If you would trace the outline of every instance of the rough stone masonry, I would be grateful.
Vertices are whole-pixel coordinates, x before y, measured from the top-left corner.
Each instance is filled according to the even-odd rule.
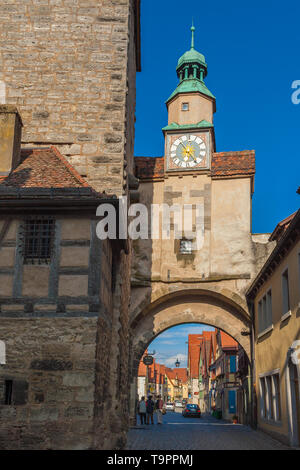
[[[139,0],[0,0],[0,103],[16,106],[22,117],[23,124],[22,147],[42,147],[55,145],[94,189],[116,195],[129,194],[129,175],[133,172],[133,159],[135,92],[135,74],[139,67]],[[8,315],[2,308],[0,333],[7,346],[6,374],[0,381],[0,394],[4,400],[4,380],[14,382],[15,390],[11,406],[0,403],[0,448],[27,449],[103,449],[124,447],[128,428],[128,378],[130,270],[131,258],[129,249],[114,250],[114,267],[111,258],[102,265],[102,285],[110,286],[113,274],[115,287],[100,293],[103,304],[109,304],[110,322],[105,322],[102,316],[87,315],[72,299],[73,311],[61,312],[56,308],[55,318],[44,311],[38,314],[19,305],[24,299],[5,298],[11,306]],[[80,237],[78,225],[74,231],[68,214],[64,214],[64,221],[72,233],[65,242],[74,248],[72,238],[77,236],[82,258],[88,239]],[[36,272],[29,281],[31,294],[36,300],[41,296],[40,279]],[[76,288],[84,289],[83,272],[78,283],[70,282],[71,298],[80,296]],[[0,261],[1,280],[14,271],[12,266]],[[14,259],[16,240],[13,236],[6,248]],[[78,266],[71,266],[67,275],[78,272]],[[72,256],[72,265],[81,257]]]
[[[26,0],[0,0],[0,100],[2,104],[12,104],[17,106],[23,118],[23,144],[30,147],[54,144],[93,186],[108,193],[123,194],[127,173],[132,167],[133,144],[134,136],[135,76],[137,65],[136,38],[138,1],[132,0]]]

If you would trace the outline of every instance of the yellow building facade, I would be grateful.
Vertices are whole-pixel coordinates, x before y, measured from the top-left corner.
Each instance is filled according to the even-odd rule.
[[[300,359],[300,226],[300,210],[295,214],[282,222],[277,226],[269,240],[276,239],[277,244],[272,253],[248,291],[248,298],[252,301],[254,318],[255,338],[254,342],[256,371],[255,375],[257,396],[257,419],[259,428],[285,443],[294,446],[300,446],[300,408],[299,395]]]

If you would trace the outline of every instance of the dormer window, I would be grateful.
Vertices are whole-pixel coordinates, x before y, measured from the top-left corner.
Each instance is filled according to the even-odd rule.
[[[185,102],[186,103],[182,103],[182,111],[189,111],[189,103]]]

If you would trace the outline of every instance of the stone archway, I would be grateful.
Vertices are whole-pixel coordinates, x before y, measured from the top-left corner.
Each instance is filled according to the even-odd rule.
[[[243,335],[242,332],[249,332],[251,325],[251,320],[245,303],[241,297],[236,294],[234,299],[228,290],[229,295],[211,290],[203,289],[184,289],[171,292],[166,292],[161,296],[156,296],[154,300],[132,318],[130,331],[131,335],[131,401],[130,405],[131,411],[133,417],[135,405],[137,372],[140,359],[145,350],[152,341],[162,332],[176,325],[187,323],[198,323],[210,325],[220,329],[231,335],[244,349],[251,365],[251,352],[250,335]]]

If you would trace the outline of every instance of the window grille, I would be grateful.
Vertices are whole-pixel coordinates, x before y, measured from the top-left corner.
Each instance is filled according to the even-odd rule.
[[[191,254],[192,252],[192,240],[189,240],[184,239],[180,240],[180,253],[183,254]]]
[[[53,218],[33,218],[25,221],[24,226],[23,248],[24,264],[48,264],[50,261],[53,247],[53,243],[55,226],[55,222]]]

